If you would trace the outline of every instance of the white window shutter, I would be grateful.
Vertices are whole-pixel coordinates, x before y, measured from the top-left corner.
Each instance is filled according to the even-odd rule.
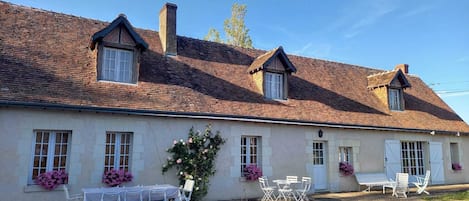
[[[396,175],[396,173],[401,172],[402,167],[401,166],[401,144],[399,140],[385,140],[385,157],[384,155],[385,168],[386,174],[389,179],[395,179]]]

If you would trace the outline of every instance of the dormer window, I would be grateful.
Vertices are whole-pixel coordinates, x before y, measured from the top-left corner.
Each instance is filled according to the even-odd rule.
[[[394,111],[404,111],[405,109],[404,94],[403,89],[407,88],[411,86],[404,73],[400,67],[403,65],[398,65],[399,68],[396,67],[396,69],[392,71],[384,72],[368,76],[368,88],[373,91],[376,95],[382,102],[388,106],[389,110]],[[409,65],[404,65],[406,73]]]
[[[119,15],[119,17],[113,21],[110,25],[93,35],[90,47],[93,50],[97,46],[98,51],[97,56],[97,80],[104,81],[108,81],[122,83],[127,83],[136,84],[138,80],[139,64],[139,59],[141,52],[145,50],[148,46],[146,42],[136,33],[124,15]]]
[[[400,111],[404,110],[403,109],[402,89],[394,88],[389,88],[389,106],[390,110]]]
[[[132,80],[134,72],[133,63],[133,51],[126,50],[107,47],[104,47],[103,50],[104,51],[101,68],[100,69],[100,75],[99,80],[113,81],[118,82],[133,83],[133,80]]]
[[[265,97],[269,99],[284,99],[284,74],[282,73],[266,72],[265,75]]]
[[[260,91],[266,99],[281,100],[286,100],[288,95],[288,91],[287,80],[289,74],[297,70],[289,60],[287,56],[284,52],[282,47],[279,47],[260,56],[256,58],[248,69],[248,73],[251,74],[256,85]]]

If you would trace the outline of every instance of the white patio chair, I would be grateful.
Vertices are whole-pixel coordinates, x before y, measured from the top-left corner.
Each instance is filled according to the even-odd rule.
[[[425,190],[427,187],[429,183],[430,177],[430,170],[427,170],[425,176],[426,177],[423,177],[415,176],[417,180],[417,182],[413,182],[413,183],[417,188],[417,194],[421,194],[423,192],[429,195],[429,192]]]
[[[83,195],[79,194],[74,194],[70,195],[69,192],[68,187],[65,185],[63,185],[63,189],[65,193],[66,199],[68,201],[77,200],[75,201],[82,200],[83,200]]]
[[[278,188],[278,193],[277,200],[280,199],[288,200],[292,199],[296,199],[295,193],[294,189],[292,189],[290,184],[293,183],[298,183],[298,177],[296,176],[286,176],[286,180],[283,181],[285,182],[277,182]]]
[[[143,190],[138,188],[129,188],[125,190],[124,195],[124,201],[143,201]]]
[[[149,197],[148,201],[153,201],[158,200],[158,201],[162,200],[164,201],[168,201],[166,193],[166,190],[164,189],[151,189],[149,192],[148,198]]]
[[[101,195],[101,201],[118,201],[122,200],[120,198],[120,192],[116,191],[117,192],[103,192]]]
[[[308,201],[307,194],[310,190],[312,181],[310,177],[302,177],[302,188],[296,189],[296,195],[295,200],[300,201]]]
[[[274,195],[275,187],[272,187],[268,185],[268,181],[267,178],[263,177],[258,178],[258,179],[261,189],[262,190],[264,194],[261,200],[262,201],[273,201],[275,200]]]
[[[399,196],[399,195],[403,195],[403,197],[407,198],[408,186],[408,177],[409,177],[407,173],[396,173],[396,182],[394,186],[393,187],[393,192],[392,196],[400,197]]]
[[[195,183],[194,180],[186,180],[184,186],[179,192],[179,200],[182,201],[190,201],[193,189]]]

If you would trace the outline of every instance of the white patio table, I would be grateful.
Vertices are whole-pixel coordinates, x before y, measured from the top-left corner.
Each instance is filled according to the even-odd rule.
[[[107,193],[105,192],[114,193],[118,193],[121,198],[121,200],[124,200],[123,195],[124,197],[124,192],[128,190],[142,190],[143,200],[148,200],[148,197],[150,190],[157,189],[161,190],[165,190],[168,199],[169,198],[173,198],[177,199],[178,195],[178,187],[172,185],[166,184],[161,184],[159,185],[138,186],[132,187],[109,187],[87,188],[83,188],[82,190],[84,194],[84,200],[82,201],[100,201],[102,193]]]
[[[296,185],[301,183],[301,181],[294,181],[283,179],[282,179],[273,180],[273,182],[277,184],[278,188],[278,195],[276,199],[277,200],[282,199],[286,200],[289,198],[297,199],[295,194],[294,189]]]

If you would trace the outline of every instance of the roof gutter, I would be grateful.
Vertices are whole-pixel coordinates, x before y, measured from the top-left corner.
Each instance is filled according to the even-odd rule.
[[[120,114],[144,116],[164,117],[181,118],[203,119],[235,121],[261,123],[281,124],[288,125],[313,126],[320,127],[352,129],[372,130],[389,131],[394,131],[420,133],[428,133],[434,135],[435,133],[442,134],[464,134],[455,131],[433,130],[428,129],[408,128],[388,127],[352,124],[345,124],[325,122],[306,121],[275,118],[257,117],[253,116],[233,115],[206,113],[184,112],[163,111],[155,110],[129,109],[123,108],[98,107],[88,106],[67,105],[63,104],[39,103],[8,101],[0,101],[0,107],[17,107],[41,109],[62,110],[70,111],[87,112],[109,113],[114,114]]]

